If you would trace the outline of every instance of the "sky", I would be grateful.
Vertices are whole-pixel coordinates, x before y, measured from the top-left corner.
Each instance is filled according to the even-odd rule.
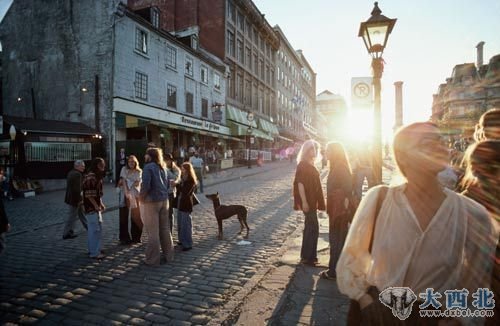
[[[394,122],[394,82],[403,80],[403,115],[404,123],[427,120],[431,114],[432,96],[451,74],[455,65],[470,62],[476,62],[476,46],[480,41],[484,41],[484,60],[486,64],[493,55],[500,54],[500,0],[380,0],[378,3],[383,15],[397,20],[383,56],[386,63],[382,80],[382,109],[384,129],[391,130]],[[375,1],[361,0],[253,0],[258,8],[272,26],[279,25],[294,48],[303,50],[304,54],[317,74],[317,94],[327,89],[344,97],[349,104],[351,77],[371,76],[371,59],[361,38],[357,37],[360,24],[370,17]]]
[[[436,93],[438,86],[451,76],[454,65],[470,62],[476,62],[476,46],[480,41],[484,41],[484,60],[486,64],[493,55],[500,54],[500,0],[380,0],[379,4],[382,14],[397,21],[384,52],[385,67],[382,79],[382,113],[384,129],[391,130],[394,122],[394,82],[403,80],[403,115],[404,123],[427,120],[431,114],[432,94]],[[367,20],[370,16],[374,1],[368,0],[253,0],[258,8],[272,26],[279,25],[294,48],[303,50],[305,56],[317,74],[317,94],[327,89],[343,96],[349,104],[350,100],[350,85],[352,77],[371,76],[371,58],[367,52],[362,40],[357,35],[360,23]],[[0,0],[0,20],[12,1],[13,0]]]

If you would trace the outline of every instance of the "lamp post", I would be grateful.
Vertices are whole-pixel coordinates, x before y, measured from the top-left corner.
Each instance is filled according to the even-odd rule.
[[[372,163],[373,173],[373,177],[375,185],[382,183],[382,143],[381,120],[381,101],[380,97],[381,89],[381,79],[383,71],[384,63],[382,55],[387,43],[388,37],[396,23],[396,19],[391,19],[381,14],[381,10],[378,6],[378,2],[374,2],[374,7],[371,13],[371,17],[366,21],[361,23],[358,36],[363,38],[364,43],[369,53],[372,57],[373,82],[374,90],[374,127],[373,150],[373,159]]]
[[[247,119],[249,126],[248,130],[247,128],[248,148],[248,162],[247,160],[248,165],[248,169],[251,169],[251,158],[252,138],[252,123],[254,119],[254,116],[252,112],[248,112],[247,117]]]

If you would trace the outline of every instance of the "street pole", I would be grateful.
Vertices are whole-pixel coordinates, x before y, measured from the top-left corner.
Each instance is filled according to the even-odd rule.
[[[247,160],[248,165],[248,169],[251,169],[251,153],[252,143],[251,145],[252,130],[250,127],[247,132],[248,136],[248,147],[247,145],[248,151],[248,162]]]
[[[372,163],[373,177],[374,185],[378,185],[382,183],[382,137],[381,114],[381,79],[383,71],[383,58],[373,58],[372,63],[373,75],[374,97],[374,136],[373,134]]]

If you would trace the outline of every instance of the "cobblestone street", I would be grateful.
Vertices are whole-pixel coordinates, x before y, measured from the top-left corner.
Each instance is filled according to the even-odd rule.
[[[223,203],[241,203],[249,207],[250,245],[237,245],[243,237],[237,235],[239,224],[236,218],[224,221],[225,240],[221,241],[216,240],[216,223],[211,206],[204,197],[193,213],[194,235],[194,250],[186,253],[176,252],[175,262],[155,268],[148,267],[142,264],[145,243],[129,247],[117,245],[118,211],[112,211],[104,214],[104,249],[107,257],[100,262],[87,259],[86,235],[80,230],[78,239],[61,241],[62,224],[47,226],[9,236],[7,254],[0,258],[0,309],[2,322],[22,323],[39,321],[45,324],[81,324],[85,322],[93,324],[144,324],[172,322],[176,324],[204,324],[209,322],[215,311],[244,286],[279,250],[287,237],[296,229],[299,215],[291,210],[290,184],[295,165],[278,163],[283,167],[259,174],[217,185],[207,187],[206,193],[219,191]],[[54,210],[47,212],[33,212],[24,207],[37,224],[36,215],[54,214]],[[61,198],[57,220],[62,221],[64,205]]]

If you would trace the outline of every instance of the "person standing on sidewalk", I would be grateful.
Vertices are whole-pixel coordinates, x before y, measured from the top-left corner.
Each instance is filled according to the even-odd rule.
[[[184,162],[181,167],[181,180],[178,207],[178,216],[179,234],[178,238],[181,244],[183,251],[187,251],[192,249],[193,242],[192,239],[192,220],[191,213],[193,209],[193,196],[196,185],[196,175],[192,166],[189,162]]]
[[[145,165],[143,170],[141,187],[139,196],[141,200],[140,210],[145,230],[148,236],[148,241],[145,253],[145,259],[144,264],[152,266],[157,266],[161,264],[160,246],[166,262],[171,262],[174,258],[173,240],[170,231],[170,227],[168,217],[168,198],[169,180],[167,175],[166,166],[164,162],[162,150],[158,148],[148,148],[145,155]]]
[[[298,154],[297,161],[298,163],[293,184],[294,206],[294,210],[301,210],[304,214],[305,218],[301,254],[301,263],[309,265],[317,265],[317,246],[319,234],[319,228],[317,210],[325,211],[325,203],[320,179],[320,175],[314,164],[318,157],[320,148],[320,144],[313,140],[307,140],[302,146]]]
[[[85,169],[85,164],[83,160],[76,160],[74,163],[74,168],[68,173],[65,198],[65,202],[68,206],[67,214],[63,232],[63,239],[72,239],[78,236],[74,232],[74,226],[77,219],[81,221],[82,225],[86,230],[88,229],[87,222],[83,209],[82,194],[82,174]]]
[[[177,191],[176,184],[180,183],[181,170],[176,164],[172,155],[170,154],[166,154],[165,157],[166,158],[167,176],[170,181],[170,184],[168,190],[168,216],[170,228],[170,232],[173,236],[173,223],[174,207],[177,207],[177,203],[175,202],[177,198]],[[177,222],[177,229],[180,228]]]
[[[103,258],[104,256],[101,251],[102,247],[102,212],[104,211],[105,207],[102,201],[103,191],[103,179],[105,175],[105,160],[97,156],[92,162],[88,172],[84,177],[82,186],[83,192],[83,203],[88,225],[88,249],[90,258],[99,259]]]
[[[196,193],[198,193],[198,189],[201,193],[205,192],[203,190],[203,170],[204,162],[202,158],[200,157],[198,151],[193,154],[195,155],[190,158],[190,162],[193,168],[196,175],[197,181],[198,179],[198,184],[196,188]]]
[[[336,268],[339,291],[359,303],[361,320],[356,323],[363,325],[389,325],[401,323],[379,300],[379,293],[390,287],[409,287],[418,299],[420,294],[425,295],[430,288],[444,297],[447,290],[467,289],[471,295],[481,288],[489,288],[491,275],[492,254],[496,244],[497,232],[493,229],[486,209],[477,203],[440,185],[436,176],[448,163],[448,151],[437,126],[429,121],[411,124],[400,129],[394,137],[394,158],[401,173],[406,180],[403,184],[389,187],[379,186],[368,191],[356,212]],[[439,320],[420,317],[419,309],[431,309],[419,302],[413,306],[412,312],[404,322],[413,325],[436,325]],[[352,312],[357,305],[351,304]]]
[[[337,142],[331,142],[327,144],[324,156],[329,162],[329,171],[327,181],[327,198],[326,202],[327,212],[329,219],[329,244],[330,250],[329,269],[321,272],[320,277],[326,279],[336,279],[335,269],[347,235],[348,229],[348,225],[351,221],[352,215],[349,208],[352,200],[352,174],[346,152],[342,144]]]
[[[121,194],[120,198],[123,199],[119,209],[119,236],[121,245],[126,245],[132,243],[140,243],[141,241],[142,230],[143,224],[141,219],[139,206],[140,204],[138,198],[140,190],[142,171],[139,166],[138,160],[135,155],[130,155],[127,162],[127,166],[123,167],[120,173],[120,182]],[[129,214],[131,218],[130,229],[130,234],[129,231]]]

